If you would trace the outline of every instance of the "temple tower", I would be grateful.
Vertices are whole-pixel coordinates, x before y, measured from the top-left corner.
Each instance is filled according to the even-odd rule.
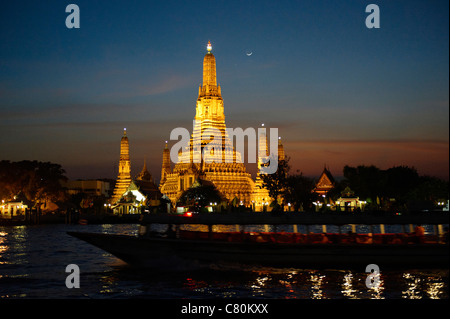
[[[281,141],[281,137],[279,137],[278,140],[278,161],[285,160],[285,154],[284,147]]]
[[[118,176],[115,187],[113,195],[111,199],[111,203],[116,203],[127,189],[131,182],[131,166],[129,152],[129,141],[126,132],[126,128],[124,128],[124,132],[121,141],[120,153],[119,170]]]
[[[169,152],[167,141],[165,143],[165,147],[163,153],[163,157],[161,175],[161,179],[160,184],[164,184],[165,180],[166,182],[167,175],[171,173],[170,150]]]
[[[261,175],[260,169],[262,165],[268,161],[270,157],[269,154],[269,146],[265,130],[261,130],[258,140],[258,150],[257,173],[255,183],[253,190],[252,197],[252,207],[254,211],[263,211],[270,210],[269,206],[274,199],[270,197],[269,192],[263,185],[263,181]],[[278,161],[286,160],[285,159],[284,145],[281,142],[281,137],[278,137]],[[280,201],[281,197],[277,200]]]
[[[272,202],[272,200],[267,189],[263,187],[263,182],[261,178],[261,174],[260,169],[262,165],[268,161],[269,157],[268,143],[266,134],[265,130],[261,130],[258,139],[258,150],[257,169],[257,173],[255,183],[252,194],[252,207],[254,211],[264,211],[268,209],[268,205]],[[261,125],[264,127],[264,124]]]
[[[153,183],[153,178],[150,172],[148,171],[146,163],[146,160],[144,160],[144,164],[142,169],[140,173],[137,175],[135,179],[138,180],[152,181]]]
[[[184,152],[180,152],[172,174],[163,158],[163,164],[160,188],[162,193],[167,195],[174,205],[184,190],[192,186],[193,182],[199,178],[211,181],[229,202],[237,199],[245,205],[251,205],[251,196],[254,182],[242,162],[240,153],[235,150],[226,131],[224,108],[220,85],[217,84],[216,63],[215,57],[212,53],[212,46],[208,41],[207,50],[203,60],[203,81],[199,88],[198,97],[196,103],[196,111],[194,119],[194,126],[189,145]]]

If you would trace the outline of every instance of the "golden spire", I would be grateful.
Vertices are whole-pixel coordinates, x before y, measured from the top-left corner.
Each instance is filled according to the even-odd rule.
[[[117,179],[113,195],[111,199],[111,203],[116,203],[121,197],[131,182],[131,166],[129,152],[129,142],[128,138],[126,134],[126,127],[124,130],[123,135],[121,139],[120,153],[119,166],[119,170]]]
[[[285,156],[284,147],[281,141],[281,137],[278,137],[278,159],[279,161],[284,160],[285,160]]]
[[[259,143],[258,157],[258,161],[262,161],[262,158],[264,158],[268,156],[269,155],[268,152],[269,151],[268,146],[268,142],[266,133],[266,129],[264,127],[264,123],[261,124],[262,129],[261,129],[258,141]]]
[[[146,156],[144,160],[144,165],[142,171],[147,171],[146,158]]]
[[[240,153],[236,151],[226,129],[223,100],[221,94],[220,86],[217,85],[215,57],[212,53],[212,45],[208,40],[203,62],[203,81],[199,88],[193,129],[187,153],[181,150],[178,154],[178,159],[172,171],[168,148],[164,148],[160,188],[161,192],[169,197],[174,205],[185,188],[192,186],[194,180],[201,178],[213,183],[229,202],[236,198],[249,205],[254,184],[242,161]],[[214,143],[208,144],[212,141],[208,135],[211,131],[214,136],[217,131],[221,136],[213,137]],[[206,149],[205,145],[212,147]]]
[[[165,146],[163,152],[163,158],[161,174],[161,180],[160,184],[163,184],[165,181],[167,177],[167,175],[171,173],[170,150],[169,152],[168,145],[168,141],[165,141]]]
[[[217,89],[216,70],[216,63],[214,55],[211,53],[212,47],[210,41],[208,41],[207,49],[208,51],[204,58],[203,67],[203,87],[208,87],[209,85],[208,90],[212,90]]]
[[[152,181],[153,180],[151,175],[147,168],[146,162],[146,158],[145,157],[144,164],[142,171],[136,176],[136,180]]]
[[[121,155],[120,160],[123,161],[129,161],[129,143],[128,138],[126,134],[126,128],[124,128],[123,137],[122,135],[121,142],[121,149],[120,153]]]

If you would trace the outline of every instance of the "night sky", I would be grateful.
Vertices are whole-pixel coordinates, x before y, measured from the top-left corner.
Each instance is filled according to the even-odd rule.
[[[217,64],[217,75],[224,101],[227,127],[277,127],[294,170],[300,170],[307,176],[318,177],[326,164],[334,176],[341,176],[344,165],[374,165],[384,169],[397,165],[415,166],[420,174],[449,179],[449,1],[379,1],[327,1],[313,0],[291,1],[102,1],[87,0],[55,1],[2,1],[0,8],[0,160],[39,160],[61,164],[70,178],[115,178],[123,129],[127,127],[133,175],[140,171],[146,158],[148,167],[155,180],[159,181],[164,143],[174,127],[185,127],[191,131],[199,85],[202,81],[202,64],[207,42],[211,41]],[[66,5],[76,3],[81,10],[80,29],[66,29]],[[365,7],[371,3],[379,5],[381,29],[367,29]]]

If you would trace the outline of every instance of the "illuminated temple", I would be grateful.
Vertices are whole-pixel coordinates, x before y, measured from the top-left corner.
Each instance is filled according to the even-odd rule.
[[[131,169],[128,138],[125,128],[121,141],[119,170],[113,195],[110,202],[115,212],[124,213],[135,213],[141,205],[149,205],[149,200],[158,201],[164,194],[175,207],[177,202],[184,191],[196,185],[212,183],[228,203],[232,203],[251,207],[256,211],[267,210],[272,200],[267,189],[264,188],[260,173],[261,165],[269,160],[268,144],[265,129],[258,137],[258,153],[256,182],[252,179],[251,174],[247,172],[240,152],[235,150],[232,140],[228,135],[226,128],[223,102],[220,85],[217,84],[216,63],[210,42],[208,42],[207,51],[203,61],[203,83],[199,87],[193,131],[189,138],[189,142],[178,152],[178,157],[172,170],[170,151],[166,141],[163,153],[160,184],[158,190],[144,164],[143,171],[133,180],[130,173]],[[280,140],[278,140],[278,160],[284,160],[284,150]]]
[[[109,207],[117,214],[141,213],[141,206],[152,207],[159,206],[159,201],[161,197],[161,194],[156,184],[154,183],[153,178],[148,170],[145,160],[142,170],[133,180],[131,176],[131,164],[129,152],[129,140],[126,133],[126,128],[121,139],[119,169],[118,175],[113,194],[111,198]]]
[[[124,129],[123,135],[121,139],[120,155],[119,166],[119,170],[117,179],[113,195],[110,201],[112,203],[116,203],[120,199],[127,189],[131,182],[131,165],[129,153],[129,143],[128,138],[126,134],[126,129]]]
[[[262,132],[259,137],[258,142],[259,140],[258,148],[259,152],[257,164],[257,173],[255,183],[252,194],[252,209],[255,211],[265,211],[270,209],[268,205],[272,202],[272,198],[269,195],[269,191],[263,187],[263,181],[261,177],[260,169],[262,165],[268,161],[269,157],[269,152],[267,138],[265,132]],[[285,160],[284,148],[281,142],[281,137],[278,140],[278,161]]]
[[[253,195],[255,191],[255,183],[242,161],[240,152],[235,150],[226,130],[224,107],[220,85],[217,84],[216,63],[210,42],[208,42],[207,51],[203,61],[203,82],[199,89],[194,122],[194,128],[186,152],[179,152],[178,160],[172,171],[167,143],[163,155],[163,161],[160,188],[161,192],[167,196],[174,205],[180,195],[198,179],[207,180],[213,183],[228,202],[237,201],[241,204],[248,206],[252,205]],[[214,153],[215,149],[210,145],[218,140],[207,134],[215,130],[221,134],[220,145],[221,151]],[[200,161],[195,161],[195,147],[199,147],[202,155]],[[232,162],[226,163],[225,158],[232,158]],[[203,150],[208,147],[206,152]]]

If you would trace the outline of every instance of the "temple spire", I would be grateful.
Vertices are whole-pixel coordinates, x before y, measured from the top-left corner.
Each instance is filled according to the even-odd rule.
[[[163,154],[160,189],[171,201],[175,205],[180,196],[187,188],[192,186],[195,180],[200,179],[213,183],[218,190],[229,202],[237,198],[248,206],[250,204],[253,185],[251,175],[247,172],[240,153],[234,149],[233,143],[226,128],[223,102],[220,87],[217,83],[216,72],[216,62],[210,40],[206,46],[207,51],[203,60],[203,81],[198,90],[198,97],[196,103],[193,131],[186,152],[179,151],[177,161],[171,171],[170,166],[169,150],[165,148]]]
[[[279,161],[284,160],[285,160],[285,156],[284,147],[281,141],[281,137],[279,137],[278,140],[278,159]]]
[[[146,158],[146,156],[144,160],[144,165],[142,171],[147,171]]]
[[[211,53],[212,47],[210,41],[208,41],[207,50],[208,51],[204,58],[203,67],[203,87],[207,87],[212,90],[217,89],[216,68],[216,63],[214,55]]]
[[[136,176],[136,180],[145,181],[153,181],[152,175],[150,173],[147,168],[146,162],[146,158],[145,158],[143,167],[141,172]]]
[[[215,56],[211,53],[212,48],[210,40],[208,43],[207,48],[208,52],[204,55],[203,66],[203,81],[199,88],[199,93],[197,101],[196,114],[195,120],[200,121],[207,119],[217,121],[224,121],[223,105],[220,85],[217,84],[216,65]]]
[[[116,203],[120,198],[123,194],[131,182],[131,166],[129,152],[129,142],[128,138],[126,134],[126,128],[124,128],[123,135],[121,139],[120,151],[119,166],[119,170],[115,188],[114,193],[111,199],[111,203]]]
[[[163,152],[163,160],[161,174],[161,179],[160,184],[164,184],[167,178],[167,175],[171,173],[171,172],[170,151],[168,147],[168,141],[165,141],[165,146]]]

